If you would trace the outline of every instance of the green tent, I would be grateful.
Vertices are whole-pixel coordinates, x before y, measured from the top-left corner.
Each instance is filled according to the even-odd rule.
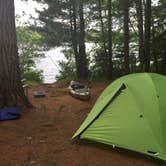
[[[166,160],[166,77],[157,74],[149,73],[141,73],[139,74],[133,74],[122,77],[114,82],[104,90],[104,91],[98,99],[92,110],[89,114],[86,119],[81,126],[77,131],[73,137],[74,138],[86,139],[101,142],[106,144],[123,148],[138,152],[145,154],[164,160]]]

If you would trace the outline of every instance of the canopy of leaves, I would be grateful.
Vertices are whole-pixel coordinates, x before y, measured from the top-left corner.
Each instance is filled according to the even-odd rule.
[[[108,10],[107,6],[108,4],[108,0],[100,0],[101,4],[101,13],[103,21],[103,28],[102,30],[100,17],[99,12],[99,0],[84,0],[85,29],[86,39],[86,43],[92,43],[97,46],[91,50],[91,58],[90,67],[91,73],[94,77],[98,77],[100,75],[104,76],[106,73],[108,60],[106,56],[104,51],[102,31],[103,30],[105,36],[106,48],[106,53],[108,50]],[[38,31],[43,33],[45,37],[44,39],[46,44],[48,47],[61,46],[67,45],[72,49],[71,33],[70,20],[70,15],[71,5],[75,3],[76,7],[76,20],[79,21],[78,12],[78,0],[60,0],[62,1],[47,0],[37,1],[44,4],[47,6],[43,11],[38,11],[39,15],[39,21],[42,22],[43,27],[35,27]],[[165,29],[166,29],[166,0],[160,0],[154,6],[152,2],[152,20],[151,29],[152,31],[150,40],[151,48],[150,57],[151,67],[151,71],[162,73],[161,71],[162,67],[165,62],[166,53],[165,49],[166,37]],[[123,22],[124,14],[123,12],[124,0],[112,0],[112,25],[113,55],[113,69],[114,77],[119,76],[123,74],[124,66],[124,41]],[[130,36],[129,43],[130,50],[129,52],[130,58],[129,57],[131,72],[135,72],[139,71],[140,60],[138,55],[139,51],[139,39],[138,20],[137,15],[136,4],[137,0],[130,0],[129,3],[130,9],[129,13],[130,17],[129,24]],[[60,65],[63,68],[61,74],[65,77],[72,74],[65,75],[65,72],[70,71],[70,73],[75,72],[74,67],[77,65],[72,65],[76,62],[74,58],[68,58],[69,62],[61,62]],[[145,20],[145,1],[142,0],[143,20]],[[159,69],[154,70],[155,58],[157,58],[157,62],[159,66]],[[74,57],[74,50],[68,56]],[[77,33],[79,33],[79,25],[77,22],[77,26],[78,30]],[[69,69],[71,66],[71,70]]]

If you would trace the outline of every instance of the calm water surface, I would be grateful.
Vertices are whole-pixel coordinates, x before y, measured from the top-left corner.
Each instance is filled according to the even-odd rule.
[[[61,54],[62,47],[57,47],[59,48],[49,50],[49,51],[45,53],[45,57],[41,59],[37,60],[36,61],[36,68],[40,70],[43,70],[44,82],[45,83],[52,83],[56,81],[55,77],[59,74],[59,66],[58,61],[66,60],[63,54],[62,52]]]

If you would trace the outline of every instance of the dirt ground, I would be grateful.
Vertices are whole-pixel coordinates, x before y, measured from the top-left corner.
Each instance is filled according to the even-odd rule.
[[[71,137],[81,124],[91,109],[101,91],[109,84],[101,82],[99,83],[93,83],[91,88],[92,96],[90,101],[86,102],[75,99],[68,94],[67,85],[61,85],[57,84],[49,85],[42,85],[29,90],[29,98],[35,107],[35,109],[22,113],[22,119],[10,121],[0,122],[0,166],[71,166],[156,166],[161,164],[155,160],[153,160],[136,153],[118,149],[111,149],[113,147],[93,142],[83,141],[75,142],[71,140]],[[36,90],[41,90],[46,93],[46,97],[38,99],[33,98],[32,92]]]

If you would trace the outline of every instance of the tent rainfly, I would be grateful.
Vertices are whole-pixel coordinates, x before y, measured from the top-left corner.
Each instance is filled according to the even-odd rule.
[[[131,74],[120,78],[107,87],[98,99],[92,110],[87,117],[81,126],[74,135],[73,138],[86,139],[95,141],[118,147],[134,151],[148,155],[166,161],[166,77],[158,74],[150,73],[140,73],[138,74]]]

